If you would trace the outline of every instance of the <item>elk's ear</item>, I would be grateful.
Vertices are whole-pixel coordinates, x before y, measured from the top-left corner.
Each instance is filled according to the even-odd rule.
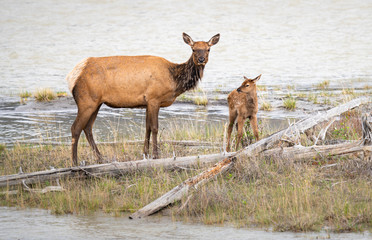
[[[217,34],[211,38],[208,42],[208,45],[211,46],[212,46],[218,43],[220,38],[220,34]]]
[[[183,34],[183,38],[184,42],[192,47],[194,45],[194,41],[192,39],[188,34],[184,33]]]
[[[245,80],[249,80],[245,75],[244,78]]]
[[[259,80],[261,76],[261,73],[260,75],[253,79],[252,81],[255,82]]]

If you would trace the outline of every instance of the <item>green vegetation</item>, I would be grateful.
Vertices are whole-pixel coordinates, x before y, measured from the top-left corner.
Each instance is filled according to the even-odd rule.
[[[264,99],[261,103],[261,108],[259,109],[266,111],[271,111],[272,109],[271,103],[267,101],[264,101]]]
[[[38,89],[34,94],[35,99],[40,102],[46,101],[50,101],[56,99],[57,96],[55,92],[52,90],[48,88],[43,88],[45,89]]]
[[[330,84],[330,81],[329,80],[325,80],[316,85],[317,90],[318,89],[322,89],[323,90],[328,88]]]
[[[202,95],[204,96],[196,96],[194,99],[194,103],[198,105],[201,105],[206,106],[208,103],[208,97],[207,99],[206,95]]]
[[[293,97],[288,97],[284,99],[283,102],[284,107],[289,110],[294,110],[296,107],[296,99]]]
[[[1,154],[5,151],[6,147],[5,145],[1,144],[0,145],[0,154]]]
[[[342,90],[342,94],[347,95],[354,95],[355,93],[354,88],[345,88]]]
[[[260,91],[267,91],[267,86],[265,85],[257,85],[257,90]]]
[[[21,97],[19,98],[26,99],[32,96],[32,93],[27,91],[21,91],[19,95]]]
[[[66,97],[67,96],[67,92],[63,91],[57,91],[56,95],[58,96],[56,97]]]
[[[308,94],[307,99],[308,97],[308,101],[315,103],[313,104],[318,104],[319,103],[318,100],[317,96],[319,95],[315,94],[311,93],[312,94]]]

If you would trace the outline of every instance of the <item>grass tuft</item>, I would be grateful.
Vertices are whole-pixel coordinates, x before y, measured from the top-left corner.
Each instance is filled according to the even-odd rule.
[[[316,85],[316,88],[318,89],[325,90],[323,89],[328,89],[329,85],[330,85],[330,81],[329,80],[325,80],[321,82]]]
[[[293,97],[288,97],[284,99],[283,102],[284,107],[289,110],[294,110],[296,107],[296,99]]]
[[[66,97],[68,95],[67,92],[63,91],[57,91],[56,96],[59,97]]]
[[[42,89],[38,89],[34,94],[35,99],[40,102],[49,101],[56,99],[57,96],[55,92],[52,90],[48,88],[44,88]]]
[[[266,101],[262,101],[261,108],[261,110],[267,111],[271,111],[272,110],[272,106],[270,102]]]
[[[26,91],[21,91],[19,95],[20,97],[21,98],[26,99],[32,96],[32,93],[25,90]]]
[[[194,103],[198,105],[201,105],[206,106],[208,103],[208,98],[204,95],[202,96],[196,96],[194,99]]]

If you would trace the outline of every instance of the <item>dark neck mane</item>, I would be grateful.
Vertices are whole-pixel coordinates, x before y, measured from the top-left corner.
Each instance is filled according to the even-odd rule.
[[[169,69],[177,86],[176,91],[177,95],[178,95],[184,92],[192,89],[196,87],[198,82],[203,76],[204,65],[195,65],[191,56],[189,60],[186,62],[182,64],[177,64],[173,66]]]

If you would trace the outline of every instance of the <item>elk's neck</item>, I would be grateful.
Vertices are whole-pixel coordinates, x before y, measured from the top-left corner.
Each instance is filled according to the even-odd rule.
[[[192,89],[196,87],[198,83],[199,80],[203,77],[204,65],[197,65],[193,63],[192,55],[189,60],[186,62],[181,64],[177,64],[169,68],[174,80],[176,83],[176,94],[179,95],[184,92]]]

